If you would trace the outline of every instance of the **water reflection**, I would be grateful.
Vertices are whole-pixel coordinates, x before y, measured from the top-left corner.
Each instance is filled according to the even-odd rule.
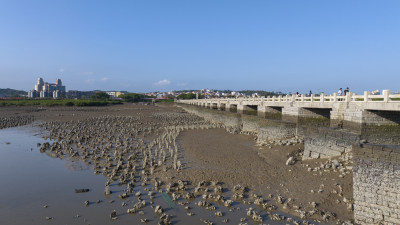
[[[154,212],[153,206],[159,205],[163,207],[164,211],[172,216],[172,224],[204,224],[203,220],[209,220],[217,224],[223,224],[224,219],[229,218],[228,224],[239,224],[242,218],[247,218],[245,222],[254,223],[246,215],[246,208],[255,207],[258,211],[263,211],[253,205],[244,205],[235,201],[233,205],[235,211],[215,202],[210,203],[223,213],[224,217],[216,217],[215,212],[194,206],[201,199],[201,195],[189,203],[191,216],[186,215],[189,211],[182,206],[187,200],[181,199],[171,204],[170,196],[163,193],[156,193],[154,198],[147,195],[148,191],[152,186],[143,187],[138,184],[133,188],[134,193],[140,191],[142,200],[146,201],[146,207],[142,208],[139,213],[132,215],[127,214],[127,209],[133,207],[139,200],[132,194],[129,198],[122,200],[118,199],[118,195],[123,192],[125,186],[121,186],[114,183],[110,185],[113,193],[109,196],[104,195],[104,185],[106,178],[101,175],[93,174],[93,166],[82,161],[65,157],[61,160],[52,151],[47,151],[43,154],[40,153],[38,143],[44,143],[43,134],[37,127],[25,126],[0,130],[0,177],[1,181],[0,190],[0,224],[92,224],[141,224],[140,219],[149,219],[148,224],[155,224],[159,223],[159,218]],[[109,216],[113,209],[117,211],[117,221],[110,220]],[[268,220],[266,213],[262,212],[262,217],[270,224],[278,224],[280,223]],[[75,189],[83,189],[90,189],[87,193],[75,193]],[[52,220],[46,221],[45,217],[52,217]],[[86,201],[90,202],[87,206],[83,203]]]

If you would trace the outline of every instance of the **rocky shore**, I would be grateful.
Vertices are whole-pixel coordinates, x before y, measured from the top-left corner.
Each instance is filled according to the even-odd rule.
[[[45,131],[45,141],[39,144],[41,153],[50,153],[54,158],[79,160],[90,166],[95,174],[101,174],[107,179],[103,187],[105,196],[117,195],[125,211],[110,211],[107,219],[118,222],[118,218],[132,215],[140,217],[140,222],[156,224],[174,224],[176,218],[187,217],[195,224],[267,224],[276,222],[294,224],[328,223],[333,224],[351,224],[353,219],[352,174],[352,158],[351,153],[327,160],[321,159],[301,160],[304,149],[303,140],[296,138],[256,143],[257,137],[251,134],[234,134],[227,132],[223,124],[210,122],[187,112],[171,104],[162,104],[151,106],[136,104],[126,104],[114,106],[82,108],[62,107],[37,108],[33,107],[10,107],[0,109],[0,128],[10,127],[28,124],[34,122]],[[177,213],[160,205],[158,198],[167,202],[170,208],[176,206],[184,209],[184,213]],[[150,207],[158,219],[154,220],[143,213],[144,209]],[[194,208],[204,209],[200,217],[196,216]],[[89,206],[97,201],[89,199],[81,203]],[[115,186],[123,187],[123,192],[114,192]],[[43,219],[50,221],[54,218],[50,215]],[[86,192],[91,189],[78,189]]]

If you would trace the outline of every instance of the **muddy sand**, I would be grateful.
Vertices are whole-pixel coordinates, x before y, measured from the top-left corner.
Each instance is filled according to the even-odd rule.
[[[304,145],[300,143],[291,145],[272,144],[267,146],[258,146],[253,136],[240,134],[230,134],[219,124],[211,124],[198,117],[184,112],[172,104],[161,104],[154,106],[135,104],[126,104],[106,107],[0,107],[0,120],[2,128],[32,124],[41,131],[36,134],[44,137],[38,146],[26,146],[50,159],[57,158],[65,162],[75,162],[67,164],[56,162],[64,167],[81,168],[85,171],[93,171],[84,176],[89,182],[68,180],[81,188],[90,188],[88,193],[73,193],[72,187],[68,185],[68,194],[59,193],[63,198],[64,203],[51,200],[51,194],[41,193],[35,205],[30,207],[40,215],[39,221],[57,224],[61,223],[76,224],[139,224],[146,222],[150,224],[240,224],[251,223],[276,224],[339,223],[352,221],[352,181],[351,164],[343,159],[301,161],[301,153]],[[18,207],[15,203],[18,193],[13,194],[0,207],[9,213],[17,212]],[[20,212],[8,217],[9,224],[23,224],[33,218],[35,214],[28,214],[25,219],[10,220]],[[39,199],[47,199],[47,202],[53,202],[53,207],[49,207],[48,213],[42,212],[44,201]],[[85,220],[75,219],[77,206],[86,215]],[[286,166],[287,161],[292,155],[297,161]],[[22,185],[23,181],[15,181],[15,186]],[[2,147],[6,148],[13,145],[3,143]],[[14,205],[16,210],[10,210],[9,205]],[[108,187],[111,193],[104,195]],[[64,196],[80,196],[76,199]]]

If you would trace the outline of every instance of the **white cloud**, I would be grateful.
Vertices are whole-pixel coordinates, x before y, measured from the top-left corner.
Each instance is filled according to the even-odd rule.
[[[65,72],[65,69],[64,68],[60,68],[59,71],[61,73]]]
[[[111,78],[104,77],[100,79],[100,81],[104,81],[102,82],[109,80]]]
[[[155,86],[165,86],[171,84],[171,81],[170,81],[166,79],[162,80],[161,80],[153,84]]]

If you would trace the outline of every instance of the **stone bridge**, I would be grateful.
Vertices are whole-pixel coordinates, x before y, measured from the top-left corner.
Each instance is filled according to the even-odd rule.
[[[245,98],[222,98],[204,99],[182,100],[177,100],[178,103],[188,104],[213,109],[236,112],[246,114],[257,114],[262,117],[273,119],[280,119],[288,121],[297,121],[302,118],[328,119],[331,127],[340,126],[346,128],[359,128],[361,124],[374,125],[396,125],[400,124],[400,94],[391,94],[389,90],[384,90],[382,95],[371,95],[368,91],[361,95],[356,95],[352,92],[345,96],[338,96],[336,93],[332,95],[326,95],[322,94],[319,96],[312,95],[307,97],[304,95],[298,96],[292,95],[267,97]]]
[[[257,140],[289,138],[298,135],[304,137],[304,150],[303,159],[316,158],[331,158],[352,152],[354,165],[353,172],[354,219],[356,224],[400,224],[400,132],[400,95],[393,95],[388,91],[383,91],[383,95],[372,95],[365,91],[363,96],[351,93],[346,96],[339,96],[335,94],[328,96],[284,96],[261,98],[231,98],[184,100],[177,100],[178,103],[189,104],[188,106],[182,105],[185,110],[215,122],[222,123],[227,127],[235,128],[245,132],[257,133]],[[224,112],[225,111],[238,112],[239,114]],[[203,108],[208,108],[216,110],[208,110]],[[370,144],[360,144],[366,142]]]
[[[339,156],[348,152],[352,152],[354,165],[353,172],[354,219],[356,224],[400,224],[400,122],[400,95],[393,95],[387,90],[381,95],[372,95],[367,92],[362,95],[357,95],[350,93],[346,96],[339,96],[335,94],[328,96],[284,96],[261,98],[230,98],[183,100],[177,100],[178,103],[188,104],[193,106],[181,106],[188,111],[218,123],[223,123],[227,127],[236,127],[242,131],[257,133],[257,140],[288,138],[299,135],[304,137],[304,150],[303,159],[316,158],[329,158]],[[239,114],[228,113],[223,111],[239,112]],[[202,108],[208,108],[216,110],[207,110]],[[312,122],[320,123],[315,126]],[[250,116],[255,114],[261,117]],[[367,142],[370,144],[359,144]]]

